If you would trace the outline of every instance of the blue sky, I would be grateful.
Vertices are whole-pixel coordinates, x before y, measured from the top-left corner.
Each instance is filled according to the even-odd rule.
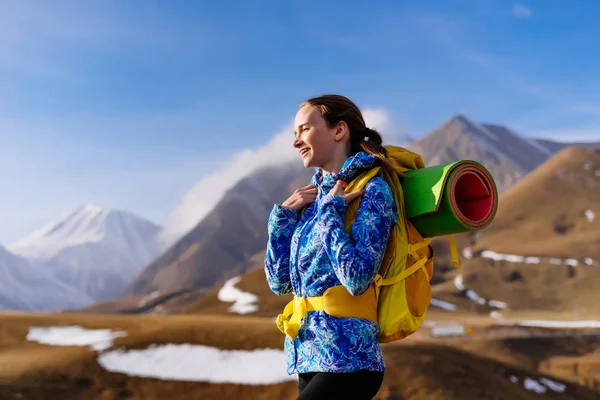
[[[600,37],[600,6],[591,0],[574,3],[552,0],[521,2],[499,1],[428,1],[351,2],[266,1],[250,2],[201,1],[0,1],[0,184],[3,194],[0,204],[0,243],[6,245],[75,207],[87,202],[128,210],[162,224],[196,181],[223,165],[231,154],[263,145],[292,118],[297,105],[309,96],[329,92],[345,93],[361,106],[384,110],[396,127],[418,138],[457,113],[465,113],[475,120],[506,124],[524,135],[554,137],[563,140],[600,140],[600,52],[594,50]]]

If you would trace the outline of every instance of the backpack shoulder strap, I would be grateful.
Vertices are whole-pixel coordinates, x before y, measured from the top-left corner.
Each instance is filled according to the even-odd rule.
[[[368,182],[374,177],[379,175],[381,167],[377,166],[362,173],[349,183],[345,189],[344,188],[345,193],[350,193],[365,188]],[[350,234],[352,226],[355,220],[357,212],[361,202],[361,197],[359,197],[349,203],[344,216],[344,226],[347,233]]]

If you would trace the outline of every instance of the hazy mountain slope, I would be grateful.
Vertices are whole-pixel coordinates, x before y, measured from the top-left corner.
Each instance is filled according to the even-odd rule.
[[[10,250],[38,265],[43,266],[52,271],[58,279],[82,290],[96,300],[110,299],[118,296],[126,285],[130,283],[141,269],[159,255],[160,249],[156,236],[161,228],[152,223],[128,213],[87,204],[83,207],[35,232],[10,246]]]
[[[0,309],[31,311],[52,311],[57,309],[76,308],[91,303],[93,300],[80,291],[61,282],[53,277],[51,273],[32,265],[22,258],[12,254],[0,245]]]
[[[284,165],[261,169],[242,180],[226,193],[223,199],[208,216],[173,246],[148,266],[128,288],[123,295],[128,296],[152,292],[158,290],[162,293],[192,288],[207,288],[222,282],[226,279],[241,272],[240,267],[245,260],[266,246],[267,236],[267,220],[274,203],[283,201],[296,188],[307,184],[314,171],[310,169],[305,169],[297,162]]]

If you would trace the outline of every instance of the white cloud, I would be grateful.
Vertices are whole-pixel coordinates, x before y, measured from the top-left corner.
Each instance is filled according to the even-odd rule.
[[[160,237],[166,245],[172,244],[195,226],[216,206],[226,192],[242,179],[262,167],[278,165],[294,160],[297,156],[297,151],[292,147],[293,130],[291,121],[280,132],[273,136],[269,142],[259,148],[253,149],[246,148],[233,155],[230,159],[222,161],[220,168],[198,181],[189,191],[170,215]]]
[[[513,15],[518,18],[530,18],[532,15],[532,10],[529,8],[523,5],[518,4],[513,6],[512,11]]]
[[[180,203],[172,212],[168,218],[161,236],[164,245],[169,246],[197,225],[218,203],[227,191],[243,178],[263,167],[279,165],[296,160],[300,162],[297,152],[292,146],[293,134],[293,123],[290,121],[263,146],[253,149],[246,148],[233,155],[230,159],[222,161],[221,165],[213,172],[201,179],[189,190]],[[364,108],[363,113],[367,126],[378,130],[386,142],[397,144],[402,136],[400,130],[393,125],[386,110],[378,108]]]
[[[363,111],[363,116],[368,127],[377,130],[382,135],[384,144],[391,144],[401,146],[405,146],[412,142],[412,138],[407,134],[404,128],[398,126],[392,122],[388,113],[387,110],[380,108],[365,108]]]

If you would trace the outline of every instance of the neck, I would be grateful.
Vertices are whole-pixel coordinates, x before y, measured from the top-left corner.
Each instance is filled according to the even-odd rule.
[[[333,157],[322,166],[323,174],[327,174],[330,173],[335,174],[339,173],[344,164],[350,155],[345,151],[341,151],[335,153]]]

